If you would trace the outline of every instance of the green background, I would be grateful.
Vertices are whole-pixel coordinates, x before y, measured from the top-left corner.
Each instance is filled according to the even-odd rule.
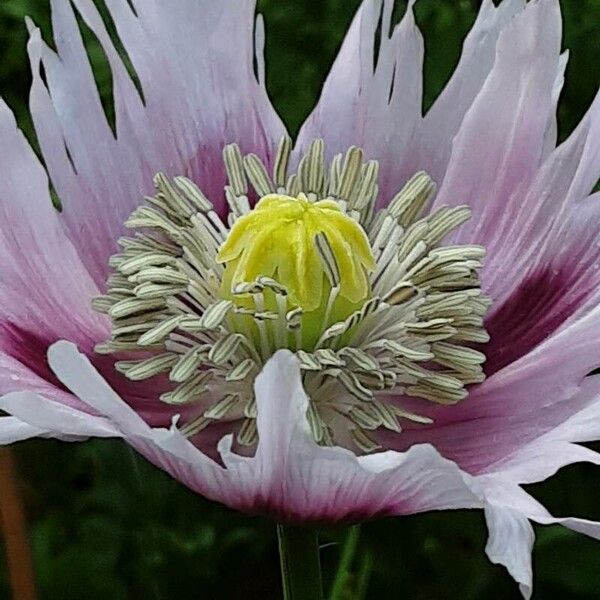
[[[280,598],[275,527],[266,520],[242,516],[197,497],[148,464],[119,442],[106,441],[72,445],[48,441],[33,441],[19,445],[17,453],[29,520],[39,596],[51,600],[116,599]],[[432,600],[520,598],[516,588],[503,568],[491,565],[484,556],[486,529],[480,512],[461,511],[376,521],[363,525],[347,583],[347,598]],[[275,105],[293,133],[308,113],[359,1],[355,0],[259,0],[259,7],[266,17],[268,85]],[[535,598],[600,599],[600,544],[558,527],[538,527],[534,558]],[[571,131],[590,103],[600,81],[600,0],[564,0],[565,46],[572,52],[559,113],[561,139]],[[417,18],[426,36],[425,104],[430,105],[456,64],[463,37],[473,21],[479,2],[463,0],[422,0],[416,5]],[[16,113],[23,129],[32,134],[26,106],[30,79],[25,52],[26,32],[22,17],[29,13],[49,34],[49,10],[44,0],[1,0],[0,11],[0,92]],[[529,487],[555,514],[600,519],[598,470],[580,465],[565,469],[551,481]],[[331,582],[347,533],[340,529],[322,532],[322,557],[327,585]],[[97,80],[109,113],[111,79],[99,47],[88,34],[88,45]],[[0,554],[0,598],[10,598],[4,562]]]

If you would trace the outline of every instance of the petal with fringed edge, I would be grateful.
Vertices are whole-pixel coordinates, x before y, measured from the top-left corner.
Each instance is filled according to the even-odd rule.
[[[41,148],[52,181],[65,209],[63,216],[73,243],[85,252],[85,264],[99,286],[106,280],[108,258],[116,249],[116,241],[123,231],[123,222],[153,188],[152,176],[161,170],[170,175],[186,175],[197,183],[223,213],[225,173],[221,153],[225,144],[237,142],[245,153],[254,152],[269,165],[279,139],[285,130],[266,96],[262,50],[264,31],[260,18],[254,28],[255,3],[230,0],[215,2],[204,0],[145,0],[134,7],[124,0],[106,1],[110,15],[142,89],[140,95],[91,0],[75,0],[76,9],[102,45],[113,75],[116,129],[114,134],[104,113],[72,4],[61,0],[52,0],[52,19],[56,51],[42,41],[39,30],[30,22],[29,53],[33,77],[30,101],[32,116]],[[253,71],[255,58],[259,74]]]

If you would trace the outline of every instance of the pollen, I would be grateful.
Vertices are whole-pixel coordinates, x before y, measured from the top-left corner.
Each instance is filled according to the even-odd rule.
[[[217,256],[217,262],[227,264],[223,280],[229,288],[225,293],[230,293],[237,285],[254,281],[261,276],[271,277],[286,288],[291,303],[308,312],[318,309],[327,299],[326,287],[338,288],[340,297],[354,304],[366,300],[370,293],[369,274],[377,267],[366,233],[356,221],[343,213],[338,203],[332,200],[309,201],[305,194],[294,197],[276,194],[270,194],[261,199],[251,212],[237,220]]]

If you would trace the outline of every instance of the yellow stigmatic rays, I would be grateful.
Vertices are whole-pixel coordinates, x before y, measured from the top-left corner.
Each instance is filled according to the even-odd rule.
[[[323,287],[329,282],[331,288],[338,288],[339,295],[351,303],[365,302],[370,292],[369,274],[376,266],[366,233],[356,221],[343,213],[338,203],[332,200],[309,201],[304,193],[295,198],[277,194],[271,194],[261,199],[252,211],[235,222],[217,257],[217,261],[226,264],[225,279],[231,282],[231,288],[262,276],[273,277],[286,289],[291,303],[308,312],[318,309],[328,299]]]

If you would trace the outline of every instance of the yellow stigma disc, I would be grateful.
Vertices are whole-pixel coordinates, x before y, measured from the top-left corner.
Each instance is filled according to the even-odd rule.
[[[323,287],[326,265],[317,248],[315,240],[319,233],[325,236],[336,264],[336,270],[339,275],[339,295],[352,303],[359,302],[368,297],[370,290],[367,273],[375,268],[375,261],[366,234],[357,222],[342,212],[340,206],[333,200],[310,202],[303,193],[297,198],[273,193],[262,198],[251,212],[237,220],[217,256],[217,262],[227,263],[226,270],[230,272],[224,278],[233,287],[240,283],[254,282],[259,276],[271,277],[287,288],[290,301],[305,311],[316,310],[323,303]]]

